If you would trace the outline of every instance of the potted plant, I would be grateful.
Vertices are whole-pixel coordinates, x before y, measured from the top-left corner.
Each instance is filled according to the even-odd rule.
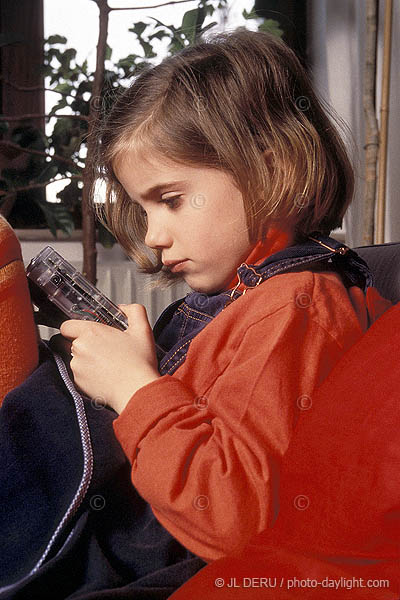
[[[7,139],[0,142],[0,153],[23,153],[26,159],[20,166],[2,169],[0,181],[0,211],[6,209],[10,213],[10,204],[15,204],[17,217],[12,223],[14,227],[24,226],[24,202],[18,203],[22,194],[30,192],[29,219],[35,218],[38,229],[48,229],[56,239],[58,230],[70,237],[76,230],[82,229],[83,257],[83,272],[90,281],[96,283],[96,239],[105,247],[112,247],[115,239],[100,223],[96,223],[90,204],[91,177],[90,160],[93,153],[93,139],[91,134],[103,110],[107,110],[113,96],[120,88],[126,86],[156,56],[153,45],[155,39],[168,39],[168,54],[173,54],[185,46],[196,43],[205,32],[218,23],[212,22],[204,26],[204,21],[217,10],[227,10],[227,0],[199,0],[198,7],[185,13],[180,26],[167,25],[154,18],[155,28],[148,23],[136,22],[129,30],[139,41],[144,54],[132,54],[113,62],[112,50],[107,43],[109,14],[114,10],[129,10],[122,8],[111,8],[106,0],[92,0],[97,4],[99,11],[99,31],[95,71],[90,69],[86,60],[81,63],[77,61],[75,49],[68,46],[67,39],[60,35],[51,35],[44,43],[43,75],[48,81],[47,88],[58,94],[59,100],[45,117],[53,125],[47,136],[24,115],[19,115],[20,124],[15,128],[7,115],[0,117],[1,132],[7,132]],[[42,192],[50,183],[64,180],[68,183],[57,195],[58,202],[47,202]],[[283,33],[276,21],[263,20],[258,28],[270,30],[279,36]],[[246,19],[258,18],[258,14],[254,11],[242,13]]]

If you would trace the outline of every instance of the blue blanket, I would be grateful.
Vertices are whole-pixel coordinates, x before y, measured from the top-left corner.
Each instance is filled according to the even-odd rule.
[[[113,433],[112,422],[117,416],[115,412],[79,395],[69,379],[64,363],[41,343],[39,367],[23,384],[8,394],[0,410],[0,599],[62,599],[72,597],[77,600],[105,598],[164,599],[206,564],[181,546],[155,519],[147,502],[141,498],[130,481],[130,466]]]

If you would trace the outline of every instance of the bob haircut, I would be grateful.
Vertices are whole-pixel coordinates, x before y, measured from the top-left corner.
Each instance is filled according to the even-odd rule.
[[[255,32],[240,28],[233,32],[218,33],[167,58],[158,65],[146,68],[118,98],[98,131],[97,150],[94,166],[96,176],[106,181],[106,201],[96,207],[99,217],[144,272],[155,273],[162,270],[160,251],[145,248],[146,220],[141,207],[130,199],[119,182],[114,168],[129,150],[154,152],[181,164],[220,169],[230,174],[243,197],[250,240],[254,242],[263,238],[270,226],[282,224],[293,232],[298,241],[314,231],[328,234],[340,224],[353,195],[354,175],[344,144],[332,121],[332,113],[317,97],[305,70],[293,52],[278,38],[264,32]]]

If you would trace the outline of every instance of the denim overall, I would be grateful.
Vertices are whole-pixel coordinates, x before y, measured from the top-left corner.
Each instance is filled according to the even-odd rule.
[[[366,291],[368,287],[373,285],[373,277],[366,263],[352,250],[332,238],[315,234],[303,242],[287,248],[268,257],[262,264],[255,266],[242,263],[237,271],[238,282],[234,289],[211,295],[198,292],[193,292],[174,302],[163,311],[154,327],[154,334],[158,349],[159,370],[161,375],[172,374],[184,361],[193,338],[230,303],[245,293],[275,275],[291,271],[308,269],[308,265],[323,265],[324,270],[331,270],[340,274],[344,283],[347,287],[355,285]],[[236,289],[243,283],[245,287],[243,292]]]

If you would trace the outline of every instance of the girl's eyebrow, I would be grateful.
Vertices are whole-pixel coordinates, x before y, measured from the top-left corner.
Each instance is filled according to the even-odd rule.
[[[165,190],[171,186],[177,186],[184,185],[188,182],[184,181],[171,181],[153,186],[147,190],[147,191],[142,194],[142,198],[147,199],[151,197],[157,192],[165,191]]]

